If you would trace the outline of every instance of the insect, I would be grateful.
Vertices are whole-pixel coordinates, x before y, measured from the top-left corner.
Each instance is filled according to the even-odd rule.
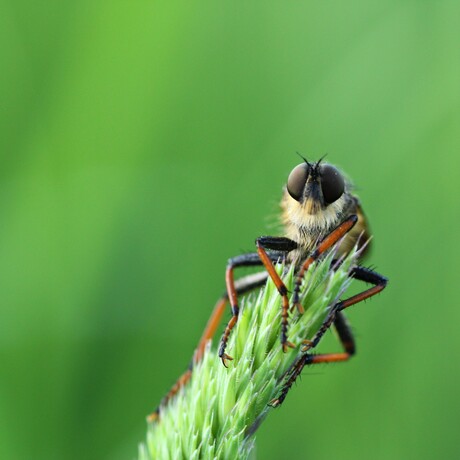
[[[159,418],[160,411],[191,377],[194,364],[202,359],[207,343],[214,335],[229,302],[232,315],[225,328],[219,347],[218,354],[225,367],[233,359],[227,352],[227,343],[239,316],[239,296],[265,284],[268,277],[272,279],[281,297],[281,326],[280,343],[284,351],[296,346],[288,340],[289,310],[294,307],[303,314],[303,308],[299,301],[300,289],[304,275],[312,263],[338,242],[337,253],[339,257],[347,254],[356,244],[365,251],[369,246],[369,234],[368,225],[358,198],[351,191],[351,186],[337,168],[320,160],[312,163],[302,156],[303,161],[291,171],[284,189],[281,204],[285,236],[281,237],[262,236],[256,239],[256,252],[240,255],[229,259],[226,270],[226,292],[218,301],[203,332],[188,369],[176,382],[154,413],[148,417],[149,422]],[[312,340],[303,342],[302,353],[287,372],[284,385],[278,398],[271,402],[274,407],[282,403],[293,383],[305,365],[348,360],[355,352],[355,344],[352,332],[342,311],[347,308],[382,291],[388,279],[372,270],[358,265],[351,269],[350,276],[374,286],[332,305],[324,322]],[[341,353],[312,354],[307,352],[318,344],[324,334],[333,324],[343,348]],[[286,287],[275,269],[274,264],[282,259],[286,264],[295,266],[296,277],[291,306]],[[233,273],[237,267],[263,266],[265,270],[236,280]]]

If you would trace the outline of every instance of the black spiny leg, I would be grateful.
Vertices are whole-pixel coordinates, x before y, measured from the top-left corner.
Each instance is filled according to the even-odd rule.
[[[212,339],[219,325],[228,300],[228,296],[226,292],[217,302],[204,330],[196,348],[192,359],[187,370],[179,377],[171,388],[169,392],[165,395],[160,404],[154,412],[147,417],[148,422],[159,420],[161,408],[165,407],[180,389],[187,384],[192,375],[195,364],[201,361],[203,357],[206,348],[206,344]],[[247,293],[256,288],[264,285],[268,277],[267,272],[259,272],[236,280],[235,285],[236,290],[239,295]]]
[[[334,305],[320,328],[311,341],[306,341],[302,351],[305,352],[317,346],[317,345],[324,334],[335,320],[336,314],[340,311],[375,295],[381,291],[386,287],[388,280],[383,276],[370,269],[356,265],[350,272],[350,277],[354,278],[358,280],[374,284],[372,288],[367,289],[347,299],[338,302]]]
[[[289,301],[287,295],[288,291],[285,285],[276,271],[275,268],[266,251],[268,249],[289,252],[297,248],[297,243],[285,237],[259,237],[256,241],[259,256],[263,263],[268,273],[278,290],[278,291],[282,298],[282,309],[281,340],[283,351],[286,352],[288,347],[293,348],[296,346],[287,340]]]
[[[369,269],[358,266],[352,269],[349,275],[356,279],[374,284],[374,286],[345,300],[337,302],[332,308],[319,330],[311,341],[306,341],[303,350],[304,354],[297,358],[285,375],[286,380],[282,388],[280,396],[271,402],[272,407],[279,406],[285,399],[289,390],[303,369],[305,365],[324,363],[345,361],[355,354],[356,350],[354,339],[351,329],[344,315],[341,311],[348,307],[373,296],[384,289],[388,281],[385,277]],[[317,345],[324,334],[333,323],[344,350],[342,353],[332,353],[313,355],[306,352]]]
[[[273,407],[278,407],[285,399],[290,389],[306,365],[327,362],[336,362],[348,360],[356,351],[353,335],[350,327],[344,315],[338,311],[335,316],[334,325],[344,350],[342,353],[336,353],[313,355],[314,354],[305,353],[298,357],[294,363],[290,367],[284,376],[285,382],[278,397],[272,400],[269,404]]]
[[[251,253],[234,257],[228,261],[226,276],[227,294],[232,310],[232,317],[226,327],[220,343],[219,351],[219,355],[224,366],[227,367],[227,360],[232,360],[232,357],[225,353],[226,348],[230,334],[237,322],[239,314],[238,295],[234,280],[234,269],[240,267],[259,266],[263,264],[267,267],[266,262],[261,258],[259,253]],[[274,252],[267,254],[264,250],[264,253],[269,264],[273,269],[273,262],[284,259],[289,249],[295,243],[285,238],[279,238],[283,241],[275,247],[270,247]],[[269,270],[267,270],[269,275],[272,276]]]

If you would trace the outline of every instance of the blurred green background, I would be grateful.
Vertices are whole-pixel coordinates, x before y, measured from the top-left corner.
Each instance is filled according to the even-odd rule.
[[[355,181],[375,237],[370,262],[391,281],[383,295],[355,307],[349,314],[358,338],[358,355],[351,362],[308,369],[281,409],[271,415],[258,432],[257,453],[259,459],[409,459],[458,458],[460,313],[457,286],[460,158],[460,3],[456,1],[304,1],[114,2],[2,1],[0,18],[0,299],[0,459],[133,459],[145,434],[145,419],[186,365],[216,298],[223,292],[226,258],[252,249],[255,236],[276,233],[279,194],[289,172],[299,161],[296,149],[313,160],[328,152],[327,160],[342,167]],[[322,349],[339,349],[329,336]]]

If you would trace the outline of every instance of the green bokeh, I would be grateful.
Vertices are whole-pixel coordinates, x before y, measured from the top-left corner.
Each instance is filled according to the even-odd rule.
[[[458,457],[459,371],[457,355],[460,345],[457,282],[460,160],[460,4],[456,1],[305,1],[112,2],[2,1],[0,22],[0,459],[123,459],[136,457],[137,443],[145,437],[145,415],[152,410],[187,363],[214,302],[223,290],[226,258],[252,248],[255,236],[276,232],[277,200],[290,169],[299,162],[296,149],[313,160],[328,152],[328,160],[342,167],[354,179],[375,236],[370,262],[391,279],[384,294],[349,311],[358,339],[359,354],[351,363],[308,369],[283,406],[269,417],[258,433],[257,458],[425,459]],[[338,349],[330,336],[322,348]]]

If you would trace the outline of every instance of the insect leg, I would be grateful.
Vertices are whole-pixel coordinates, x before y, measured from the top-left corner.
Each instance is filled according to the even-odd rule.
[[[338,307],[339,310],[343,310],[346,308],[373,296],[382,291],[386,286],[388,282],[388,279],[382,275],[370,269],[361,266],[357,266],[352,269],[351,274],[352,277],[358,280],[373,284],[375,285],[371,288],[370,288],[343,301],[339,302]]]
[[[273,407],[278,407],[285,399],[290,389],[306,365],[329,362],[338,362],[348,360],[356,351],[354,339],[351,329],[345,317],[340,311],[336,311],[335,317],[333,322],[341,343],[343,347],[344,351],[340,353],[332,353],[315,355],[307,353],[303,354],[296,359],[284,376],[285,382],[278,397],[272,400],[269,404]]]
[[[310,349],[316,347],[323,335],[335,320],[337,313],[346,308],[375,295],[384,289],[388,282],[387,278],[370,269],[356,265],[350,272],[350,276],[358,280],[374,284],[374,286],[348,298],[338,302],[334,305],[320,328],[311,341],[305,341],[305,345],[302,351],[306,352]]]
[[[297,243],[285,237],[261,237],[256,240],[257,249],[260,259],[264,265],[270,277],[275,284],[282,298],[281,341],[284,353],[286,352],[288,347],[294,348],[296,346],[287,340],[288,321],[289,301],[287,294],[288,292],[285,285],[276,271],[272,261],[266,251],[268,249],[282,250],[286,252],[289,252],[297,248]]]
[[[234,281],[234,269],[240,267],[255,266],[265,264],[257,252],[234,257],[228,261],[226,275],[227,296],[229,300],[232,312],[232,316],[226,327],[221,340],[218,353],[224,366],[227,367],[227,360],[232,360],[232,357],[225,353],[225,350],[232,330],[237,323],[239,314],[238,295],[239,294]],[[274,271],[272,260],[275,262],[285,257],[286,251],[282,251],[282,249],[274,248],[276,252],[269,254],[265,253],[270,265]],[[270,271],[267,273],[271,276]],[[283,240],[287,240],[287,238],[283,238]]]
[[[291,367],[286,374],[287,379],[282,389],[280,397],[273,401],[273,407],[281,404],[285,398],[290,388],[296,379],[300,374],[304,366],[312,364],[345,361],[355,354],[356,350],[353,334],[351,329],[344,315],[341,311],[348,307],[373,296],[384,289],[388,282],[387,278],[365,267],[356,266],[350,271],[350,276],[358,280],[368,282],[374,284],[374,286],[345,300],[337,302],[332,308],[322,325],[311,341],[307,341],[302,351],[305,352],[317,346],[320,339],[333,323],[345,352],[339,353],[332,353],[313,355],[308,353],[298,358]]]
[[[295,284],[293,300],[293,304],[302,312],[303,308],[300,304],[299,298],[300,294],[300,289],[303,279],[305,273],[311,264],[319,258],[324,252],[330,248],[346,234],[351,230],[356,223],[358,219],[357,215],[352,215],[344,221],[319,243],[315,250],[313,251],[305,261],[298,272]]]
[[[167,405],[169,401],[190,379],[192,375],[194,365],[199,362],[202,358],[208,341],[212,339],[218,327],[228,301],[228,296],[226,292],[217,302],[204,330],[196,348],[192,359],[187,369],[177,380],[171,388],[169,392],[165,395],[160,404],[154,412],[147,417],[148,422],[158,421],[161,408]],[[267,272],[262,272],[246,276],[235,281],[235,288],[240,295],[250,291],[265,284],[268,277]],[[254,258],[258,260],[258,265],[262,265],[256,253]]]

